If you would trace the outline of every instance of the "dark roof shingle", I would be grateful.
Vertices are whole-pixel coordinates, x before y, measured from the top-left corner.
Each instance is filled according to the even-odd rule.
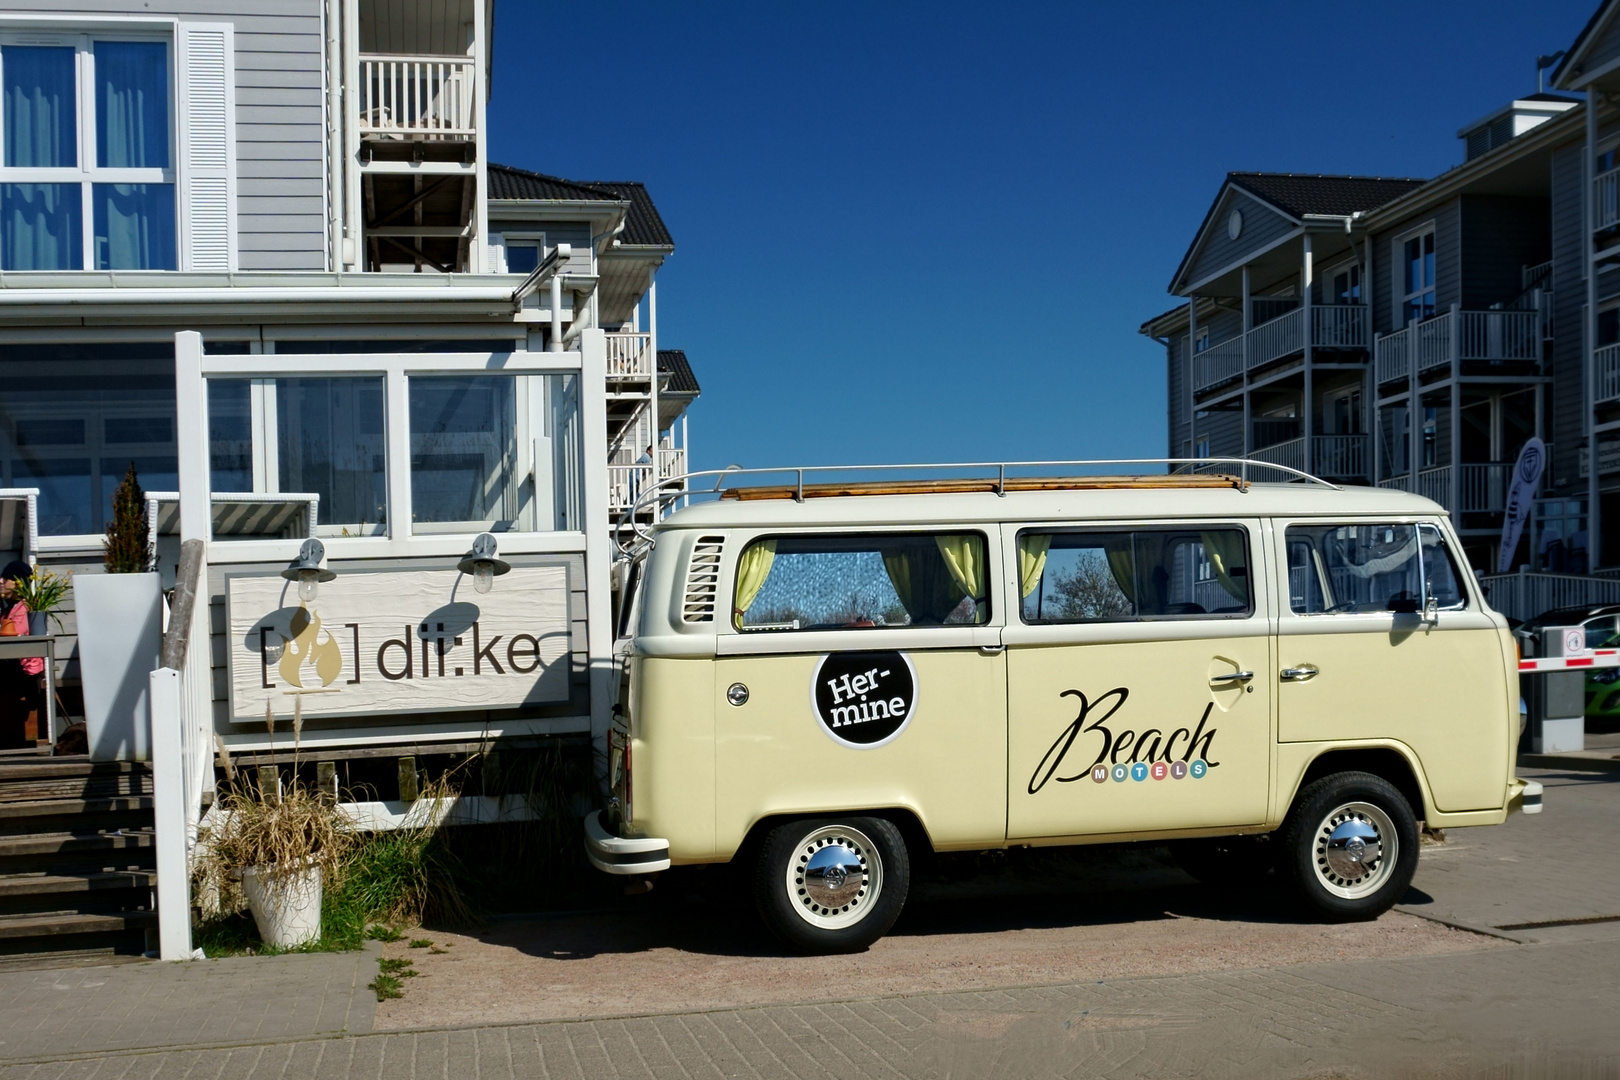
[[[664,386],[670,393],[699,395],[700,388],[684,351],[660,349],[657,355],[658,371],[670,375]]]
[[[1230,183],[1257,196],[1296,218],[1309,214],[1345,215],[1372,210],[1405,194],[1427,182],[1423,179],[1279,173],[1233,172],[1227,175]]]
[[[673,248],[674,242],[644,185],[634,181],[573,181],[507,166],[491,163],[488,168],[491,199],[597,201],[615,201],[629,203],[626,228],[618,239],[625,245],[661,246]]]

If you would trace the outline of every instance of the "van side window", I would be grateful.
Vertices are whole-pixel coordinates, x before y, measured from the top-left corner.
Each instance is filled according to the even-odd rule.
[[[985,537],[978,533],[782,536],[753,541],[738,558],[733,623],[742,631],[820,630],[912,626],[981,625],[990,617]]]
[[[1291,610],[1297,614],[1329,614],[1383,612],[1418,612],[1424,607],[1426,589],[1432,593],[1440,609],[1456,609],[1467,606],[1458,568],[1438,528],[1432,525],[1362,523],[1313,526],[1290,526],[1285,532]]]
[[[1113,532],[1022,532],[1019,537],[1020,584],[1024,623],[1046,624],[1214,615],[1240,618],[1253,613],[1245,530],[1228,527],[1207,529],[1161,528]]]

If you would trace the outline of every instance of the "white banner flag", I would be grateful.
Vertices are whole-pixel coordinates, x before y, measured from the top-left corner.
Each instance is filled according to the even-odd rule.
[[[1501,537],[1498,573],[1509,573],[1512,569],[1514,554],[1533,505],[1546,464],[1545,446],[1540,438],[1532,437],[1523,446],[1509,481]]]

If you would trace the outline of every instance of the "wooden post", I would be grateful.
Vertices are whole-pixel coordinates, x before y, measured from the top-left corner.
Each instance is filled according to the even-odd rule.
[[[398,783],[400,800],[408,803],[416,801],[419,796],[419,775],[415,756],[406,756],[398,758]]]
[[[257,767],[257,777],[261,800],[271,802],[280,802],[282,795],[281,773],[278,767],[273,765],[266,765]]]
[[[316,773],[317,779],[316,786],[321,801],[331,804],[336,803],[338,798],[338,788],[335,767],[335,762],[329,761],[317,762]]]

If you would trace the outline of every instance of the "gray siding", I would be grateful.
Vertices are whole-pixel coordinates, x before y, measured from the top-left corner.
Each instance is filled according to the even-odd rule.
[[[1583,143],[1575,142],[1556,149],[1551,158],[1551,237],[1555,299],[1555,337],[1553,345],[1553,383],[1551,389],[1552,429],[1547,433],[1554,445],[1552,465],[1554,488],[1563,493],[1578,484],[1578,452],[1583,439],[1582,315],[1585,299],[1581,203],[1583,160]]]
[[[1541,263],[1551,257],[1550,206],[1546,199],[1493,196],[1463,196],[1461,204],[1461,254],[1462,274],[1460,302],[1465,309],[1487,309],[1493,304],[1510,302],[1522,292],[1522,267]]]
[[[187,21],[230,22],[235,28],[238,238],[242,270],[320,270],[326,267],[324,206],[325,141],[323,128],[321,6],[319,0],[152,0],[137,10],[129,0],[82,0],[68,5],[43,4],[50,13],[99,15],[138,14],[175,17]],[[0,0],[0,10],[39,14],[42,4]]]
[[[1194,281],[1245,258],[1255,252],[1267,247],[1297,227],[1295,223],[1239,191],[1229,189],[1214,214],[1200,248],[1194,253],[1187,280]],[[1244,225],[1236,241],[1230,238],[1227,224],[1233,208],[1241,210]]]
[[[1167,384],[1167,426],[1168,438],[1167,457],[1182,457],[1187,451],[1187,440],[1189,436],[1186,401],[1187,351],[1186,338],[1182,336],[1173,338],[1166,348]]]
[[[1602,31],[1590,44],[1582,65],[1586,71],[1592,71],[1620,57],[1620,19],[1611,19],[1610,23]]]
[[[1459,200],[1454,200],[1414,216],[1376,234],[1373,239],[1374,279],[1373,284],[1374,328],[1377,333],[1389,333],[1402,328],[1396,309],[1399,298],[1404,295],[1403,268],[1395,250],[1395,239],[1430,221],[1434,223],[1436,242],[1436,305],[1438,310],[1460,301],[1461,277],[1460,265],[1461,215]]]

